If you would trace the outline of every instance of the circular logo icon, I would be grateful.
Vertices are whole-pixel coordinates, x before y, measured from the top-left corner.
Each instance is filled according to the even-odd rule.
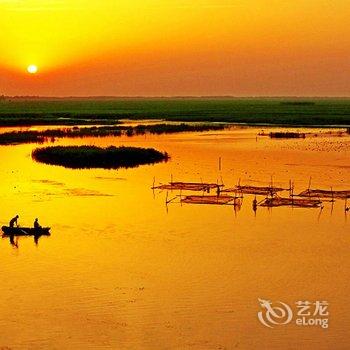
[[[293,313],[289,305],[279,301],[275,305],[269,300],[258,299],[261,307],[262,307],[262,311],[258,312],[258,318],[261,323],[265,326],[271,328],[276,325],[284,325],[290,323],[293,317]]]

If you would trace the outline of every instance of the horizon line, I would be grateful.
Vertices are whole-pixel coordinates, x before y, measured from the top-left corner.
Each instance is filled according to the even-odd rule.
[[[59,99],[192,99],[238,99],[281,99],[285,98],[288,99],[292,98],[297,99],[350,99],[350,95],[348,96],[343,96],[311,95],[244,95],[240,96],[234,95],[156,95],[152,96],[140,95],[77,95],[55,96],[37,95],[0,95],[0,99]]]

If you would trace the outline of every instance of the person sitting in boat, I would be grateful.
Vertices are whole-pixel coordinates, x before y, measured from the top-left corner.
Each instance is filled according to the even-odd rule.
[[[18,226],[18,221],[19,215],[16,215],[15,217],[11,219],[9,224],[10,228],[12,228],[16,225],[17,228]]]
[[[40,226],[39,222],[37,217],[34,222],[34,228],[38,230],[39,229],[41,229],[41,224]]]

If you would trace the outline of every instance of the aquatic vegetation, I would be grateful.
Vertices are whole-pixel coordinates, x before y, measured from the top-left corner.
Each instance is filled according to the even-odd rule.
[[[46,138],[38,133],[34,132],[10,132],[6,133],[0,134],[0,145],[13,145],[27,143],[41,143],[45,142]]]
[[[305,138],[306,136],[306,134],[305,133],[293,132],[272,132],[268,135],[272,138]]]
[[[9,127],[14,126],[28,126],[55,125],[63,125],[67,126],[82,125],[114,125],[120,123],[117,117],[113,117],[109,114],[105,114],[65,113],[56,113],[34,112],[30,113],[25,111],[12,113],[1,113],[1,103],[0,106],[0,126],[5,126]]]
[[[333,128],[332,130],[324,130],[312,132],[311,131],[307,132],[288,131],[266,132],[263,130],[258,133],[258,136],[268,136],[271,138],[287,138],[285,139],[292,138],[299,138],[316,137],[320,138],[325,137],[347,137],[349,134],[349,129],[344,128],[344,129]]]
[[[134,127],[130,126],[116,125],[118,126],[107,126],[79,127],[55,129],[50,129],[42,131],[23,131],[9,132],[0,134],[0,145],[5,145],[25,143],[42,143],[49,140],[55,140],[55,138],[71,138],[94,137],[102,137],[113,136],[118,137],[124,135],[131,137],[137,135],[149,133],[150,134],[166,134],[184,132],[199,132],[213,130],[223,130],[229,126],[226,124],[187,124],[183,123],[174,125],[170,124],[140,125]]]
[[[98,168],[111,169],[137,167],[139,165],[156,163],[169,160],[169,154],[160,152],[152,148],[123,147],[116,147],[112,146],[107,148],[102,148],[94,146],[54,146],[52,147],[37,148],[32,153],[32,158],[36,161],[52,165],[60,165],[69,168],[77,169],[92,168]]]
[[[183,132],[201,132],[208,131],[223,130],[229,126],[226,124],[187,124],[183,123],[179,124],[170,124],[162,123],[164,124],[144,125],[139,125],[134,128],[134,132],[137,134],[143,134],[147,133],[156,134],[165,134]]]

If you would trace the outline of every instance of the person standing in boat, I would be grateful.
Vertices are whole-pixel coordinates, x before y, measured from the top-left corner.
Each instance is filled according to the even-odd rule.
[[[12,228],[16,225],[17,228],[18,226],[18,221],[19,215],[16,215],[15,217],[11,219],[9,224],[10,228]]]
[[[34,228],[37,230],[41,229],[41,225],[40,225],[37,217],[34,222]]]

